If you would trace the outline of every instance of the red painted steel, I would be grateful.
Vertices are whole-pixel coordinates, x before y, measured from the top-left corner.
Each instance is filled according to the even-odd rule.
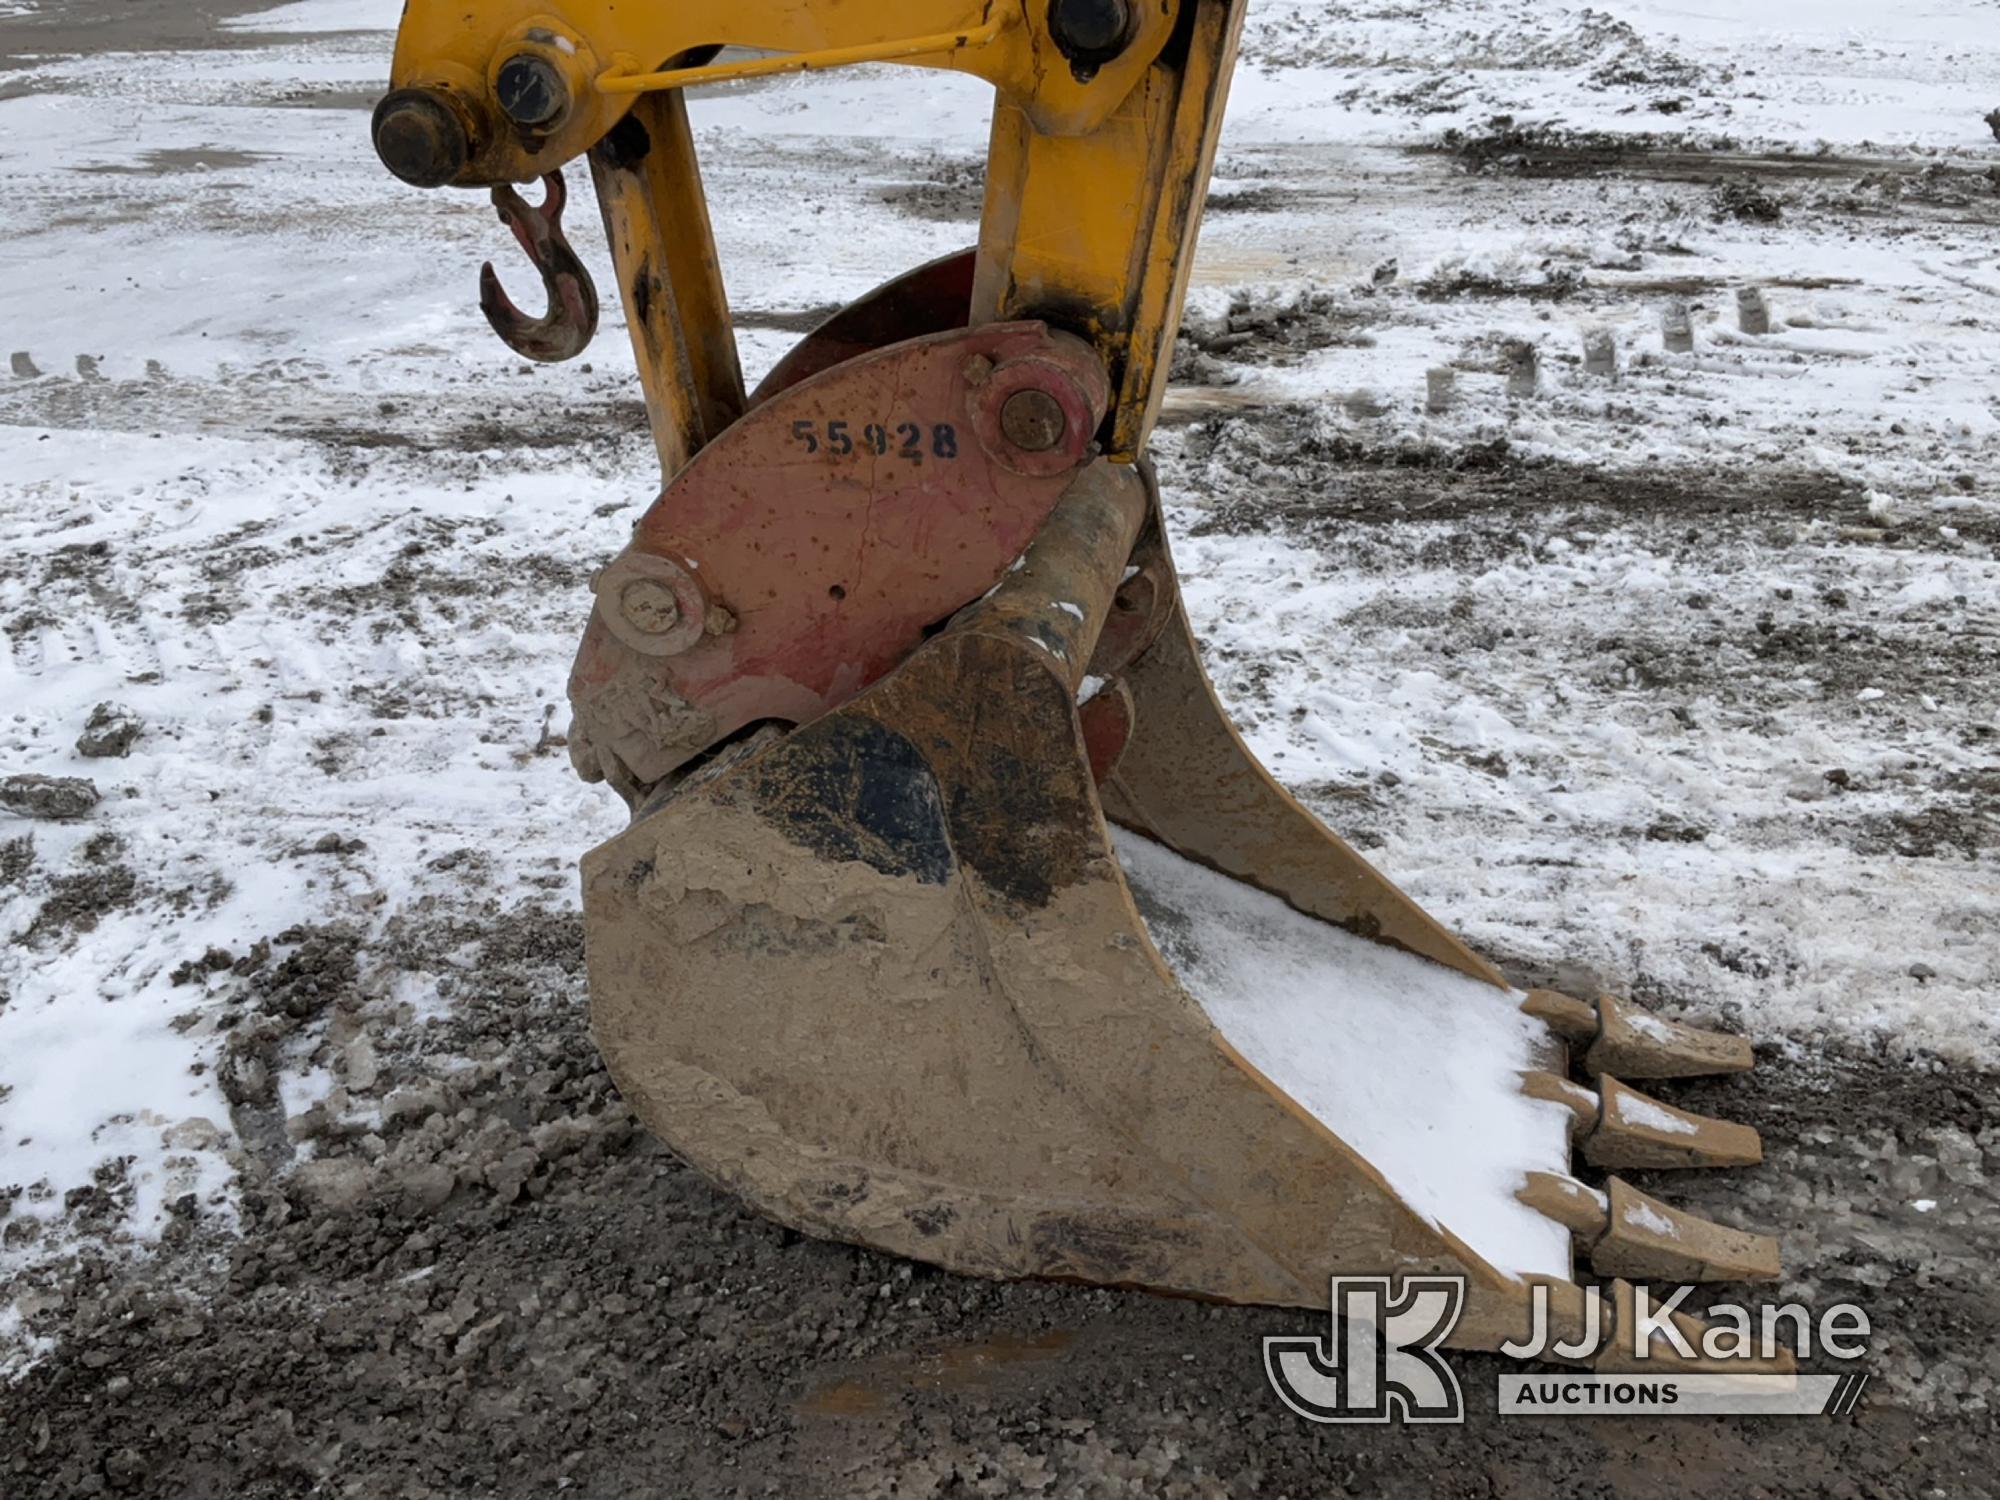
[[[580,728],[599,744],[614,744],[638,780],[652,780],[712,743],[758,720],[808,721],[844,701],[900,663],[932,627],[991,587],[1026,546],[1094,447],[1110,394],[1101,362],[1083,342],[1035,323],[1013,323],[927,336],[865,354],[787,388],[734,423],[681,471],[640,522],[628,551],[608,568],[570,680]],[[1070,418],[1063,442],[1052,452],[1025,455],[999,438],[998,403],[1025,386],[1048,391]],[[680,601],[682,623],[665,654],[647,652],[629,623],[608,621],[629,581],[641,575],[667,582]],[[699,634],[684,627],[695,615],[705,623]]]

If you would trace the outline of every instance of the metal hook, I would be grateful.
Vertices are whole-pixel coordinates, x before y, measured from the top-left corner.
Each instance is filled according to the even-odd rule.
[[[564,361],[582,352],[595,333],[599,312],[597,294],[587,270],[562,233],[560,219],[567,198],[561,171],[553,171],[541,178],[547,196],[539,207],[529,205],[511,185],[496,185],[490,193],[494,206],[542,277],[549,308],[541,318],[529,318],[507,296],[490,261],[481,268],[480,305],[493,329],[510,348],[527,358],[542,362]]]

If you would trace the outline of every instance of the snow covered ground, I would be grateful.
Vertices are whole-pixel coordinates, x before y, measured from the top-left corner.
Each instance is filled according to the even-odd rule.
[[[1340,4],[1255,0],[1161,450],[1190,603],[1221,687],[1266,762],[1432,910],[1519,975],[1587,977],[1772,1041],[2000,1067],[2000,337],[2000,147],[1980,116],[2000,101],[2000,12],[1975,0],[1916,5],[1655,3]],[[618,312],[580,365],[535,369],[505,354],[475,310],[479,260],[528,277],[478,197],[407,190],[379,168],[365,126],[385,74],[396,0],[311,0],[236,19],[197,49],[37,56],[36,4],[0,0],[0,166],[9,184],[0,327],[0,772],[91,777],[104,799],[84,820],[0,822],[0,1267],[47,1266],[81,1244],[157,1239],[184,1212],[227,1223],[242,1180],[312,1157],[315,1131],[380,1120],[393,1076],[361,1018],[375,1015],[444,1046],[453,986],[482,982],[463,924],[573,908],[575,855],[623,822],[614,798],[574,781],[561,748],[563,680],[597,567],[656,483]],[[969,79],[868,70],[710,94],[693,111],[752,378],[825,308],[972,237],[986,101]],[[85,759],[73,747],[98,703],[130,709],[144,729],[123,758]],[[1509,343],[1538,351],[1538,393],[1505,394]],[[1587,329],[1615,336],[1616,379],[1582,370]],[[1660,313],[1687,303],[1697,348],[1666,353]],[[1772,332],[1737,331],[1737,288],[1768,297]],[[1454,370],[1453,409],[1425,411],[1425,371]],[[601,274],[603,246],[584,204],[570,227]]]

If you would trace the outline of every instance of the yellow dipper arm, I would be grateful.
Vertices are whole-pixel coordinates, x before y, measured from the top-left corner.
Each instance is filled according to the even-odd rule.
[[[1039,318],[1091,341],[1112,374],[1115,398],[1102,440],[1110,457],[1128,462],[1141,453],[1164,387],[1163,353],[1174,335],[1242,14],[1242,0],[572,0],[558,12],[526,0],[409,0],[400,29],[389,94],[375,112],[375,145],[392,172],[419,186],[506,184],[540,177],[597,146],[640,98],[706,82],[875,61],[966,71],[994,85],[996,104],[971,322]],[[661,245],[613,244],[630,310],[629,256],[648,251],[656,261],[713,261],[705,213],[669,218],[627,201],[620,217],[656,221]],[[667,387],[702,378],[697,360],[650,371],[640,350],[655,416],[732,407],[728,390]],[[710,426],[661,433],[662,456],[685,455],[714,433]],[[679,200],[700,192],[689,152],[659,169],[680,180]],[[766,55],[716,61],[725,45]],[[726,308],[697,321],[726,324]],[[719,278],[696,289],[719,296]]]

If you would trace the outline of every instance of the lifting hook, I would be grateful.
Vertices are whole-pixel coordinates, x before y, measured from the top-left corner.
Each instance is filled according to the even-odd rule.
[[[567,198],[561,171],[552,171],[542,178],[546,198],[539,206],[530,206],[510,184],[494,185],[491,198],[502,222],[506,223],[541,275],[547,296],[547,312],[539,318],[529,318],[507,296],[490,261],[481,268],[480,306],[497,335],[514,351],[536,362],[559,362],[580,354],[595,334],[598,317],[597,295],[587,269],[563,235],[560,219]]]

